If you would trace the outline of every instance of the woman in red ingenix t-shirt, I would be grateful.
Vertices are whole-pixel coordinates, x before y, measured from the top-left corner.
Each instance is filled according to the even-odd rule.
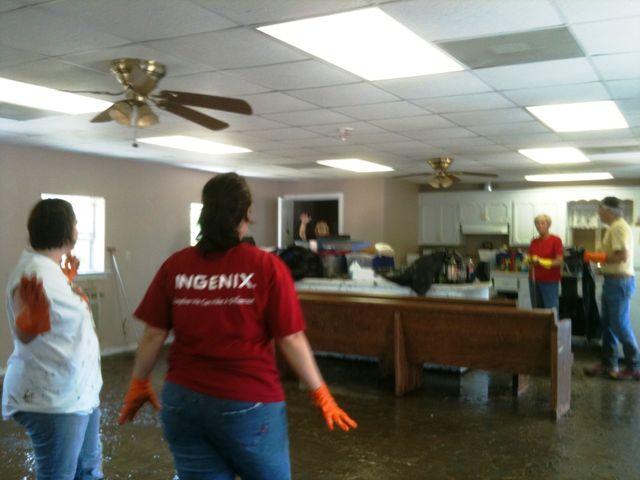
[[[559,283],[561,279],[561,269],[563,261],[563,249],[562,240],[557,236],[550,234],[551,218],[547,215],[538,215],[533,222],[540,236],[532,240],[529,249],[529,256],[532,264],[529,276],[532,308],[554,308],[559,311]]]
[[[132,420],[139,408],[148,400],[158,409],[159,404],[148,379],[166,338],[171,330],[175,338],[170,348],[169,367],[162,395],[162,420],[165,437],[172,452],[179,477],[187,479],[233,479],[237,473],[244,480],[259,479],[290,480],[289,448],[284,394],[276,367],[274,341],[294,371],[309,388],[314,404],[320,408],[330,429],[336,424],[345,431],[357,426],[337,405],[322,378],[304,332],[304,321],[291,276],[285,264],[276,256],[239,241],[248,231],[248,214],[252,201],[245,179],[234,173],[216,175],[205,186],[202,193],[203,206],[199,222],[201,230],[197,246],[180,250],[169,257],[159,269],[135,313],[147,325],[137,352],[131,383],[120,417],[120,424]]]

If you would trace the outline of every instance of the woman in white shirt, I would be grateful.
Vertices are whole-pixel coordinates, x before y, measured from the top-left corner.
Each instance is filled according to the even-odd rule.
[[[31,211],[28,222],[30,248],[24,250],[7,284],[6,295],[7,313],[15,349],[9,359],[3,384],[2,411],[4,420],[13,418],[24,427],[32,441],[35,456],[37,480],[103,479],[101,445],[99,435],[100,414],[99,395],[102,384],[98,340],[88,304],[80,289],[72,285],[79,262],[70,255],[77,238],[76,219],[71,204],[58,198],[39,201]],[[65,264],[61,265],[63,256],[67,256]]]

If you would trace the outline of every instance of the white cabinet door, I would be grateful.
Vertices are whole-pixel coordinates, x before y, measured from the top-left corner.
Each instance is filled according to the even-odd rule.
[[[460,235],[459,209],[457,204],[449,204],[447,205],[441,205],[440,212],[441,210],[441,243],[444,245],[460,245]]]
[[[480,224],[486,221],[485,205],[481,202],[464,202],[460,204],[460,224]]]
[[[533,238],[536,234],[534,223],[534,219],[536,214],[536,207],[533,202],[518,201],[514,201],[513,210],[513,218],[511,223],[510,236],[510,244],[516,246],[528,246]]]
[[[459,212],[457,204],[425,205],[424,203],[420,208],[420,244],[433,245],[460,245],[460,231]]]
[[[509,201],[497,201],[495,202],[487,202],[485,206],[485,218],[486,222],[490,223],[499,224],[508,224],[510,220],[511,205]]]
[[[420,208],[420,235],[419,244],[426,244],[430,245],[439,244],[440,240],[440,234],[441,212],[440,208],[438,207],[423,204]]]

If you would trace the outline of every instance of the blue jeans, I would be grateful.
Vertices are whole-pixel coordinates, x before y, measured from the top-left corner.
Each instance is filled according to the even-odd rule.
[[[99,436],[100,422],[100,409],[96,408],[90,415],[72,414],[52,414],[28,412],[17,412],[13,418],[26,429],[34,449],[37,480],[94,480],[103,478],[102,467],[102,450]]]
[[[630,320],[630,300],[635,290],[635,277],[617,278],[605,277],[601,300],[602,350],[602,362],[606,367],[615,368],[618,364],[618,351],[617,340],[622,344],[625,360],[629,369],[640,369],[639,349]]]
[[[176,469],[180,480],[234,480],[236,473],[244,480],[287,480],[291,478],[290,470],[289,447],[285,402],[261,403],[224,400],[199,393],[174,383],[166,382],[162,394],[162,409],[161,414],[165,437],[174,457]]]
[[[555,308],[559,313],[559,285],[557,281],[550,282],[534,281],[530,278],[529,281],[530,293],[532,308]]]

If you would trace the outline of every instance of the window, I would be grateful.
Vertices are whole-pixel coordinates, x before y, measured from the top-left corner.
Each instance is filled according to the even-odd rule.
[[[63,195],[43,193],[40,198],[44,199],[57,198],[65,200],[72,204],[77,220],[78,239],[72,253],[80,260],[79,274],[93,274],[105,272],[105,198],[74,195]]]
[[[200,232],[200,228],[198,222],[203,205],[200,203],[190,203],[190,245],[193,246],[197,243],[197,237]]]

